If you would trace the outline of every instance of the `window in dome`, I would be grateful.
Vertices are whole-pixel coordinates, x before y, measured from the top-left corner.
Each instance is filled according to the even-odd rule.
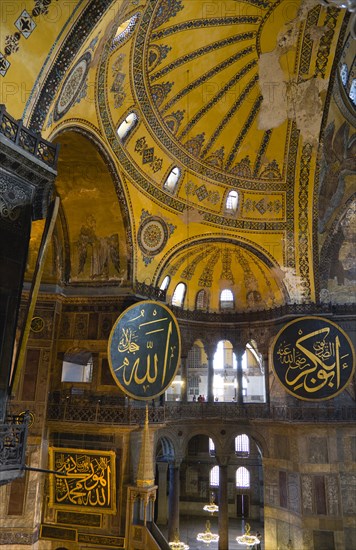
[[[137,13],[134,15],[129,19],[119,25],[116,33],[112,43],[112,48],[116,47],[118,45],[124,41],[133,31],[137,22],[139,14]]]
[[[219,485],[219,466],[214,466],[210,471],[210,486],[213,487],[218,487]]]
[[[344,63],[341,65],[340,72],[340,76],[343,86],[345,86],[347,85],[348,77],[348,68],[346,63]]]
[[[133,112],[131,112],[120,125],[117,130],[118,137],[123,141],[126,138],[136,125],[138,121],[138,119],[137,115]]]
[[[351,85],[349,93],[349,97],[351,100],[354,106],[356,106],[356,79],[353,79]]]
[[[250,486],[250,474],[248,470],[244,467],[241,467],[237,469],[236,474],[236,487],[241,488],[249,488]]]
[[[237,436],[235,439],[235,452],[237,455],[244,456],[248,456],[250,451],[250,447],[249,440],[248,436],[245,434],[244,434]]]
[[[164,188],[173,193],[180,177],[181,172],[179,168],[177,166],[172,169],[167,178],[164,184]]]
[[[208,295],[206,290],[202,289],[197,293],[196,300],[196,309],[199,310],[207,310],[208,308]]]
[[[173,306],[182,307],[183,305],[184,300],[186,291],[186,285],[183,283],[179,283],[176,287],[173,294],[172,300],[172,304]]]
[[[209,438],[209,452],[210,456],[215,456],[215,445],[213,439]]]
[[[220,298],[220,308],[223,309],[234,309],[234,297],[232,291],[229,289],[224,289],[221,291]]]
[[[160,290],[166,291],[168,288],[170,282],[170,278],[167,274],[163,280],[160,286]]]
[[[237,191],[233,190],[231,190],[228,194],[226,200],[226,212],[229,213],[236,213],[238,204],[238,195]]]

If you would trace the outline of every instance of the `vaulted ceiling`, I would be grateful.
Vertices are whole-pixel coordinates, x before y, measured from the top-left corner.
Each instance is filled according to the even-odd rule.
[[[330,260],[336,249],[330,236],[351,225],[355,215],[354,107],[339,78],[341,63],[354,67],[344,10],[323,7],[315,0],[299,2],[259,0],[242,1],[158,0],[123,2],[78,2],[73,10],[59,2],[24,2],[21,10],[10,1],[0,48],[3,53],[2,100],[10,113],[61,146],[56,187],[61,200],[61,210],[44,279],[66,286],[100,287],[103,293],[141,283],[157,286],[169,275],[168,300],[179,281],[188,285],[184,308],[195,309],[197,291],[206,290],[211,311],[219,311],[219,294],[225,288],[233,291],[236,311],[271,308],[285,303],[319,301],[321,291],[337,300]],[[345,230],[342,274],[348,276],[346,257],[350,260],[350,238]],[[34,224],[32,241],[35,248],[42,231],[42,224]],[[237,198],[237,205],[228,201],[232,190]],[[29,261],[29,277],[33,268],[34,254]],[[166,183],[172,173],[176,176],[172,185]]]

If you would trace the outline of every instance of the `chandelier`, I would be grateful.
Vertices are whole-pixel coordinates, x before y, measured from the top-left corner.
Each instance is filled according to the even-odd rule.
[[[176,530],[175,537],[175,538],[173,542],[169,542],[169,545],[172,550],[189,550],[189,545],[188,545],[183,542],[179,540],[179,536],[177,531]]]
[[[239,544],[247,546],[252,546],[259,543],[260,541],[258,537],[250,534],[250,525],[246,522],[245,529],[245,533],[241,536],[237,536],[236,540]]]
[[[203,533],[198,533],[197,537],[196,537],[198,541],[201,541],[207,544],[209,544],[212,542],[217,542],[219,539],[219,535],[212,533],[210,529],[210,523],[209,519],[206,523],[206,531]]]
[[[214,499],[215,501],[215,496],[213,492],[212,491],[210,499],[210,503],[204,506],[203,509],[203,510],[211,513],[212,515],[219,510],[219,506],[215,504]]]

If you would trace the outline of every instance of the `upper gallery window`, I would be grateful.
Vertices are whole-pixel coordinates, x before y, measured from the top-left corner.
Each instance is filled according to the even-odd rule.
[[[236,474],[236,487],[249,488],[250,486],[250,474],[248,470],[244,467],[241,467],[237,469]]]
[[[138,121],[138,119],[137,115],[133,112],[131,112],[119,126],[117,130],[118,137],[122,140],[126,138],[136,125]]]
[[[181,171],[176,165],[171,171],[168,176],[164,184],[164,188],[173,193],[176,187],[180,177]]]
[[[234,297],[232,291],[229,289],[224,289],[221,291],[220,298],[220,308],[223,309],[233,309],[234,307]]]
[[[214,466],[210,471],[210,486],[218,487],[219,485],[219,466]]]
[[[80,349],[74,348],[76,349],[69,350],[65,353],[63,361],[61,380],[63,382],[69,382],[88,383],[92,381],[93,361],[91,351]]]
[[[245,434],[241,434],[235,438],[235,450],[236,454],[241,455],[248,456],[250,451],[250,447],[249,440],[248,436]]]
[[[172,299],[172,305],[180,307],[184,306],[183,305],[184,300],[186,291],[186,285],[183,283],[178,283],[174,291]]]

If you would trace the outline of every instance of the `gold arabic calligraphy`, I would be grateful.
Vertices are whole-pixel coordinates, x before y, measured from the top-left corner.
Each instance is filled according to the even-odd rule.
[[[113,370],[116,372],[122,371],[122,379],[124,384],[129,388],[133,381],[137,386],[142,386],[145,393],[151,384],[155,384],[161,374],[159,382],[161,388],[165,387],[167,374],[170,370],[172,360],[175,356],[176,346],[171,344],[171,339],[173,332],[172,320],[168,316],[158,317],[157,309],[154,309],[152,315],[153,319],[145,320],[147,314],[145,308],[141,308],[139,315],[127,321],[128,325],[131,322],[132,326],[126,326],[121,328],[121,334],[117,348],[118,352],[125,355],[120,365]],[[164,341],[163,346],[156,341],[154,335],[161,335],[164,334]],[[144,346],[137,344],[138,341],[142,342],[142,338],[146,338]],[[164,349],[163,357],[157,353]]]
[[[287,367],[284,380],[287,386],[291,387],[295,391],[302,388],[308,393],[314,393],[320,391],[326,384],[330,388],[336,391],[339,389],[342,369],[348,368],[349,364],[345,359],[351,354],[347,353],[340,357],[340,340],[337,334],[334,339],[329,338],[330,334],[330,328],[326,327],[300,336],[295,343],[295,348],[292,344],[285,342],[281,342],[277,350],[277,354],[280,364]]]
[[[66,476],[56,476],[55,483],[55,504],[66,504],[92,507],[109,508],[112,506],[111,486],[112,480],[112,473],[110,456],[90,456],[90,454],[78,454],[56,453],[55,459],[56,469],[59,473],[66,473]]]

